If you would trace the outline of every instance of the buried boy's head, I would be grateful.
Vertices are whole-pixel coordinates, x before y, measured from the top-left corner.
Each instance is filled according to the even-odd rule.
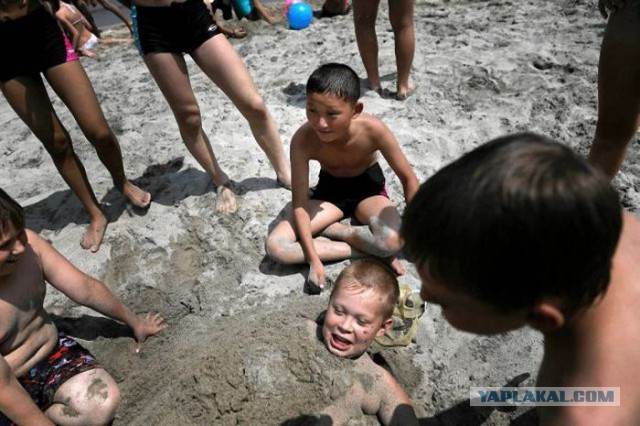
[[[559,327],[576,311],[591,304],[607,290],[613,255],[621,232],[622,212],[616,193],[600,173],[567,147],[538,135],[523,133],[496,139],[472,151],[438,172],[424,183],[404,214],[402,233],[405,240],[405,252],[416,264],[423,282],[421,295],[426,301],[441,304],[444,317],[458,329],[484,334],[491,334],[517,328],[527,323],[544,331]]]
[[[375,337],[383,334],[390,326],[392,322],[391,317],[399,292],[398,283],[394,274],[380,262],[372,260],[357,260],[343,270],[338,277],[332,292],[322,328],[322,334],[324,342],[329,351],[340,357],[355,358],[363,354],[367,349]]]

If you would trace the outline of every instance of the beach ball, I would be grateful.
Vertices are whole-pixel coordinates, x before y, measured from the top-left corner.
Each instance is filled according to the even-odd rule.
[[[288,11],[292,4],[299,2],[303,0],[286,0],[284,8],[284,17],[286,18],[288,15]]]
[[[310,5],[302,1],[300,1],[291,5],[288,11],[287,17],[290,29],[298,30],[303,29],[310,25],[313,18],[313,12]]]

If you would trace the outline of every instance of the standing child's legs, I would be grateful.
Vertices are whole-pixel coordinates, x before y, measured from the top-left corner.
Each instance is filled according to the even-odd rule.
[[[103,368],[95,368],[75,375],[61,385],[54,395],[54,402],[44,413],[57,425],[69,426],[108,425],[114,418],[122,396],[114,379]]]
[[[107,123],[94,90],[82,66],[79,61],[72,61],[48,69],[44,74],[52,88],[69,109],[86,138],[95,148],[99,158],[111,175],[114,184],[134,206],[141,208],[147,208],[151,200],[150,194],[129,182],[125,175],[121,150],[117,138]]]
[[[598,79],[598,119],[595,137],[589,153],[589,161],[604,172],[612,180],[622,164],[628,144],[636,132],[640,123],[640,4],[636,2],[627,2],[625,6],[610,15],[601,48]]]
[[[225,93],[247,120],[255,139],[267,156],[275,171],[279,182],[289,189],[291,185],[290,168],[283,148],[278,129],[255,85],[245,65],[224,35],[216,35],[208,40],[196,49],[192,55],[197,64],[210,79]]]
[[[321,234],[333,240],[343,241],[359,251],[390,260],[390,266],[399,274],[404,274],[404,269],[394,256],[402,249],[402,240],[400,236],[401,218],[399,213],[391,201],[383,196],[372,196],[359,203],[355,212],[355,218],[360,222],[368,226],[350,226],[337,222],[329,226]]]
[[[107,224],[107,220],[100,208],[87,178],[84,167],[75,153],[68,133],[59,120],[54,110],[41,78],[37,75],[18,77],[1,84],[2,91],[9,104],[46,148],[60,174],[83,205],[90,217],[90,224],[81,241],[81,246],[94,252],[99,249]]]
[[[379,0],[353,0],[353,12],[355,32],[358,48],[367,76],[369,88],[378,91],[381,89],[381,84],[378,66],[378,47],[377,36],[375,27],[379,4]]]
[[[304,263],[306,259],[293,226],[293,213],[290,204],[284,219],[276,225],[267,238],[265,246],[268,256],[279,263],[288,264]],[[312,235],[316,235],[328,226],[340,220],[343,216],[342,211],[332,204],[325,201],[311,199],[308,203],[311,228]],[[320,239],[314,239],[314,245],[319,258],[323,261],[337,261],[361,255],[348,244],[340,241],[328,241]]]
[[[144,55],[144,61],[168,103],[177,121],[181,136],[188,150],[203,168],[217,187],[216,211],[227,214],[234,213],[237,207],[235,196],[229,187],[230,182],[228,177],[219,165],[214,154],[209,140],[203,130],[200,111],[190,83],[187,66],[182,56],[172,53],[152,53]]]
[[[409,81],[411,68],[414,59],[415,43],[414,22],[413,18],[414,10],[414,0],[389,0],[389,12],[390,22],[394,33],[395,51],[397,70],[397,99],[403,100],[415,90],[415,86]]]

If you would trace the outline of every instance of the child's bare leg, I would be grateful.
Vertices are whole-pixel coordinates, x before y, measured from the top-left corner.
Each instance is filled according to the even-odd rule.
[[[381,196],[375,196],[363,200],[358,206],[355,213],[356,219],[362,223],[368,224],[368,226],[349,226],[337,222],[330,225],[322,232],[323,236],[335,240],[344,241],[357,250],[385,259],[389,259],[390,265],[398,274],[404,274],[405,270],[395,256],[402,246],[401,239],[399,232],[401,224],[401,218],[396,208],[388,198]]]
[[[627,146],[637,130],[640,123],[640,52],[640,3],[628,1],[623,7],[610,15],[601,48],[598,77],[598,119],[595,137],[589,153],[589,161],[604,172],[611,180],[616,175],[624,159]]]
[[[275,171],[279,182],[287,188],[291,188],[291,179],[290,166],[285,154],[277,126],[258,91],[244,63],[226,38],[221,34],[215,36],[204,43],[193,53],[193,58],[206,75],[225,93],[247,120],[255,139],[267,156]]]
[[[353,15],[356,39],[360,55],[367,74],[368,82],[370,88],[377,91],[381,89],[381,84],[378,66],[378,47],[377,36],[375,27],[379,4],[379,0],[353,0]]]
[[[229,178],[221,168],[213,152],[210,142],[203,130],[200,111],[190,83],[187,67],[185,61],[181,56],[170,53],[152,53],[144,56],[144,61],[168,103],[177,121],[181,136],[188,150],[203,168],[217,187],[216,210],[221,213],[229,214],[235,212],[237,208],[235,196],[231,190]]]
[[[33,76],[31,77],[18,77],[6,82],[1,85],[2,91],[8,102],[18,115],[45,147],[62,177],[83,205],[90,218],[90,223],[81,240],[81,246],[94,252],[99,250],[107,225],[107,220],[99,205],[88,180],[85,169],[73,149],[72,142],[68,133],[59,120],[54,110],[41,78]]]
[[[413,21],[414,7],[414,0],[389,0],[389,13],[390,21],[394,34],[395,52],[397,67],[397,95],[398,99],[406,99],[415,89],[415,85],[410,80],[410,72],[414,57],[415,45],[414,20]]]
[[[98,156],[109,172],[115,185],[135,207],[147,208],[151,200],[151,195],[129,182],[125,175],[121,150],[117,139],[107,122],[98,101],[94,90],[81,64],[77,60],[53,67],[45,72],[45,76],[51,86],[72,113],[83,133],[96,150]]]
[[[285,218],[279,222],[267,238],[265,246],[268,256],[279,263],[288,264],[297,264],[306,262],[305,256],[293,227],[293,213],[289,204]],[[312,235],[316,235],[326,227],[342,218],[343,214],[339,209],[332,204],[316,200],[309,200],[309,213],[311,221],[311,229]],[[338,261],[360,255],[346,243],[339,241],[329,241],[314,239],[314,246],[318,255],[322,261]]]
[[[50,418],[55,424],[66,426],[103,425],[109,424],[114,418],[121,399],[120,392],[115,381],[104,369],[98,368],[86,371],[74,376],[62,384],[54,395],[54,402],[45,412],[46,416]]]

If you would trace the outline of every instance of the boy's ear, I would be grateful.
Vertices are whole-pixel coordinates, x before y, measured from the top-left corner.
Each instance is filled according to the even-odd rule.
[[[380,328],[376,334],[376,338],[382,335],[388,331],[391,327],[393,323],[393,321],[392,317],[389,317],[388,319],[383,322]]]
[[[364,105],[362,101],[357,101],[355,105],[354,104],[354,109],[353,118],[355,118],[360,115],[363,111]]]
[[[564,326],[566,320],[565,316],[558,305],[550,301],[545,301],[536,305],[529,314],[526,321],[528,325],[544,333],[553,332]]]

